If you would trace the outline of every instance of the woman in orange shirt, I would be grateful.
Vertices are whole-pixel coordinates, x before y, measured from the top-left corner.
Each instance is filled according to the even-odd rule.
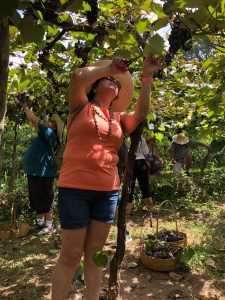
[[[68,125],[69,129],[67,143],[63,158],[63,162],[58,183],[59,189],[59,214],[61,226],[62,247],[53,277],[52,300],[65,300],[74,274],[75,269],[84,254],[84,271],[86,287],[86,300],[99,300],[99,295],[102,269],[96,266],[93,260],[94,252],[102,250],[108,235],[113,220],[118,199],[119,181],[117,167],[118,157],[117,153],[122,143],[124,134],[129,134],[145,119],[149,111],[151,84],[153,80],[153,74],[163,67],[162,59],[156,59],[149,57],[144,60],[142,71],[142,84],[134,112],[125,113],[133,97],[133,84],[131,76],[124,60],[117,58],[112,60],[98,61],[94,64],[74,71],[71,78],[69,93],[69,112]],[[76,117],[72,118],[75,112]]]

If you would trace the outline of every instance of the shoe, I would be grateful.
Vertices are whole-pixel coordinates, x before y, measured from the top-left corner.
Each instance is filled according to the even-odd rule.
[[[36,222],[33,226],[32,229],[35,231],[39,231],[45,227],[46,227],[46,224],[45,223],[41,224],[40,224]]]
[[[186,175],[186,176],[190,177],[191,176],[189,171],[187,169],[185,173]]]
[[[55,233],[56,232],[56,228],[55,230],[54,226],[49,227],[45,226],[44,228],[40,230],[37,234],[40,235],[48,234]]]
[[[129,232],[127,230],[125,240],[125,244],[129,243],[133,240]]]

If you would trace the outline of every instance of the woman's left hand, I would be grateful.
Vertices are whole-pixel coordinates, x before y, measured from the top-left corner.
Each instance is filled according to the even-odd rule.
[[[128,68],[126,64],[124,59],[120,58],[116,57],[118,58],[114,58],[113,57],[112,62],[111,64],[113,73],[117,73],[124,72],[128,71]]]
[[[161,56],[157,58],[153,58],[153,57],[154,56],[150,55],[144,59],[142,71],[142,76],[145,77],[149,77],[153,76],[153,74],[162,69],[165,65],[164,56]]]

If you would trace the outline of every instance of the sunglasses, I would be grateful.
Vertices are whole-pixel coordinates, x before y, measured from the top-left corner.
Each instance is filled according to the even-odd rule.
[[[117,86],[119,90],[121,89],[121,85],[115,78],[111,77],[102,77],[104,78],[100,78],[103,79],[108,80],[112,82]]]

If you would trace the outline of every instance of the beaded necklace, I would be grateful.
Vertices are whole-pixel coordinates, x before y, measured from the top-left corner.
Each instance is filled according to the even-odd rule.
[[[108,122],[108,129],[107,138],[109,137],[112,131],[112,122],[114,118],[114,113],[111,109],[107,109],[109,110],[109,119],[108,119],[104,116],[99,113],[96,108],[95,105],[91,104],[91,108],[94,121],[95,126],[99,140],[103,141],[101,142],[106,142],[107,140],[108,139],[103,139],[100,134],[100,131],[97,123],[96,116],[97,115],[102,119]]]

